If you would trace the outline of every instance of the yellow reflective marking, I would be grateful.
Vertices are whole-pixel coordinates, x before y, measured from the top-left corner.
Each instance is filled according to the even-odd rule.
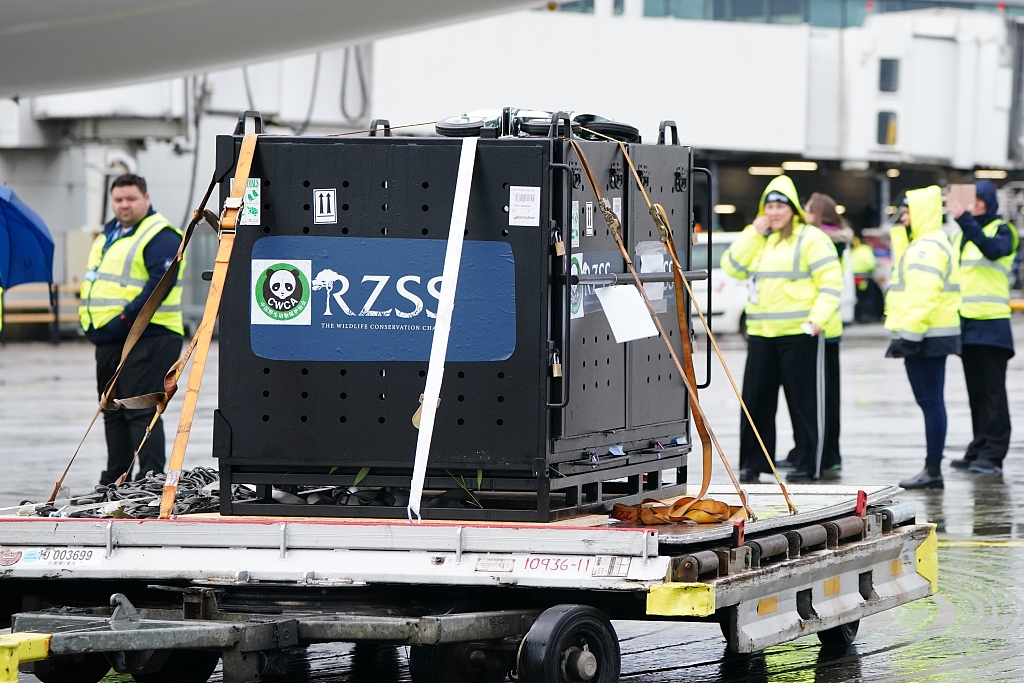
[[[834,577],[824,581],[824,594],[826,597],[838,594],[840,590],[841,581],[839,576]]]
[[[702,583],[665,582],[667,583],[651,586],[648,593],[646,611],[648,615],[671,616],[710,616],[716,611],[714,586]]]
[[[18,683],[18,667],[21,662],[37,661],[47,658],[50,634],[32,633],[13,633],[0,636],[0,683]]]
[[[778,608],[778,596],[770,596],[772,597],[763,598],[758,602],[757,611],[759,616],[775,613]]]
[[[900,575],[904,573],[902,561],[901,559],[892,560],[891,567],[891,576],[895,576]]]
[[[938,593],[938,563],[936,525],[930,523],[930,530],[927,537],[916,550],[916,559],[917,573],[924,577],[929,581],[932,594]]]
[[[1024,547],[1024,541],[937,541],[937,547]]]

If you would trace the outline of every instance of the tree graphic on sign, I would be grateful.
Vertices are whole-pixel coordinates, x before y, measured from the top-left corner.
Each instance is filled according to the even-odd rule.
[[[313,290],[318,290],[322,289],[326,290],[327,295],[326,300],[326,306],[324,315],[332,315],[330,308],[331,293],[334,287],[335,282],[347,283],[347,279],[331,269],[324,269],[319,272],[311,284]]]

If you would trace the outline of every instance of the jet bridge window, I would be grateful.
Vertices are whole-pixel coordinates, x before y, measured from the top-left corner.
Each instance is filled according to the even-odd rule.
[[[879,91],[884,92],[893,93],[898,91],[899,59],[881,59],[879,73]]]
[[[594,7],[594,0],[577,0],[573,1],[559,3],[553,2],[549,2],[544,6],[537,8],[539,10],[562,11],[593,14],[595,10]]]
[[[891,146],[896,144],[897,126],[897,117],[895,112],[888,112],[884,111],[878,113],[877,134],[877,143],[880,145]]]

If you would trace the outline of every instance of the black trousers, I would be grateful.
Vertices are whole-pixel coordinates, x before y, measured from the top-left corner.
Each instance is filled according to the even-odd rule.
[[[183,338],[175,333],[141,338],[129,355],[117,382],[114,397],[122,398],[163,391],[163,379],[167,371],[180,355]],[[155,412],[156,407],[145,409],[123,409],[103,412],[108,455],[107,466],[100,476],[100,484],[111,483],[128,470],[137,449]],[[163,472],[165,461],[165,437],[162,418],[156,423],[138,458],[139,476],[144,476],[148,471]],[[107,344],[97,345],[96,352],[98,394],[102,395],[104,388],[117,369],[124,342]]]
[[[822,471],[841,464],[841,457],[839,447],[840,425],[840,364],[839,343],[826,343],[825,348],[825,435],[821,467]],[[787,457],[792,462],[796,463],[796,447],[789,452]]]
[[[1011,433],[1011,426],[1005,382],[1008,359],[1012,356],[1011,351],[999,347],[963,344],[961,353],[971,412],[974,439],[969,445],[965,455],[966,460],[980,460],[1000,465],[1007,454]]]
[[[742,390],[743,399],[773,461],[776,454],[776,421],[779,387],[783,388],[789,408],[794,435],[795,447],[791,455],[797,470],[814,474],[817,440],[817,412],[816,381],[817,337],[802,335],[771,338],[750,336]],[[771,472],[755,436],[745,416],[741,415],[740,444],[740,468],[761,472]]]

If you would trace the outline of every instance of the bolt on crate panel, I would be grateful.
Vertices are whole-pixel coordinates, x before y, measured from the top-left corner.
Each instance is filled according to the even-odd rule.
[[[229,454],[220,449],[216,456],[263,464],[348,465],[412,465],[417,433],[411,421],[424,385],[428,357],[407,362],[263,359],[253,353],[252,338],[259,326],[250,326],[250,263],[260,238],[288,238],[291,250],[300,248],[304,238],[312,245],[327,239],[345,244],[381,243],[385,253],[411,241],[446,240],[459,158],[459,142],[448,140],[280,140],[261,138],[252,175],[261,179],[261,225],[240,227],[225,289],[221,329],[221,342],[234,351],[221,361],[221,429],[229,429]],[[511,354],[493,362],[447,362],[432,450],[432,466],[490,465],[529,467],[542,447],[545,425],[547,307],[548,229],[509,225],[507,209],[510,185],[544,186],[549,146],[542,142],[480,145],[468,213],[466,254],[476,245],[510,247],[514,263],[514,341]],[[319,224],[314,221],[313,189],[330,188],[336,191],[337,224]],[[335,306],[332,319],[354,321],[372,316],[348,316]],[[325,292],[315,291],[317,307],[331,306]],[[425,308],[437,301],[419,289]],[[413,310],[409,300],[398,299],[407,311]],[[541,215],[549,214],[544,195]]]

